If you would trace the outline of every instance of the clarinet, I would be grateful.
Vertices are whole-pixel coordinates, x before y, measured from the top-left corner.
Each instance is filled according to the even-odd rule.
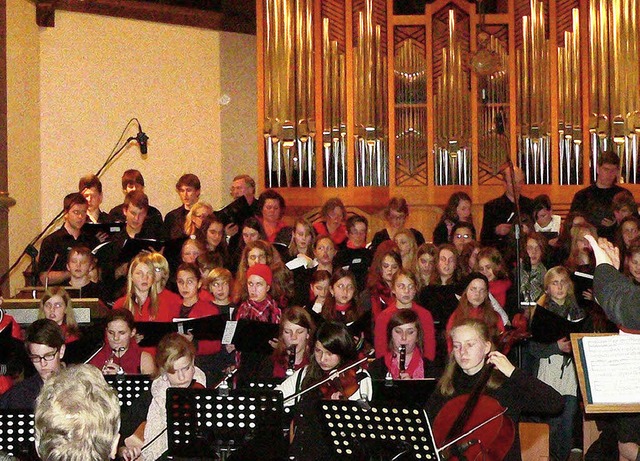
[[[295,344],[291,344],[287,349],[288,359],[288,363],[286,372],[286,376],[288,377],[293,375],[294,373],[296,355],[296,351],[297,345]]]
[[[400,347],[399,345],[399,372],[401,373],[406,371],[406,347],[405,345],[401,345]]]
[[[112,353],[110,357],[105,362],[103,366],[103,373],[106,366],[112,363],[118,365],[118,369],[116,373],[119,375],[121,375],[125,373],[120,364],[121,355],[119,355],[127,349],[124,347],[121,347],[112,349]]]

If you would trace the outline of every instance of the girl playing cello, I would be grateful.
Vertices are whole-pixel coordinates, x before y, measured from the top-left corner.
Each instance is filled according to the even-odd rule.
[[[459,414],[464,406],[456,397],[470,394],[480,380],[486,367],[492,367],[482,398],[489,397],[499,403],[498,410],[480,416],[474,411],[464,428],[463,433],[485,421],[501,411],[500,406],[507,409],[505,415],[512,421],[515,432],[503,448],[503,457],[482,457],[484,452],[489,456],[498,449],[492,441],[483,441],[478,432],[470,434],[470,439],[478,439],[477,443],[470,444],[469,450],[480,450],[480,459],[520,460],[520,448],[517,428],[521,412],[533,413],[556,414],[562,410],[563,402],[562,397],[554,389],[513,366],[505,355],[495,350],[487,325],[480,320],[467,318],[456,323],[450,331],[453,347],[446,369],[438,384],[436,390],[427,403],[426,409],[433,423],[436,440],[440,447],[450,440],[448,434],[452,421],[445,421],[446,417],[455,413]],[[489,405],[481,400],[475,410],[486,409]],[[466,453],[467,459],[474,459],[470,452]]]

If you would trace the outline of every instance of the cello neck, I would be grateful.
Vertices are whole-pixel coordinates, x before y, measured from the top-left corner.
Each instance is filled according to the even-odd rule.
[[[460,413],[452,425],[445,440],[451,440],[461,435],[464,427],[476,406],[477,403],[484,390],[486,385],[489,380],[494,369],[494,365],[486,364],[481,371],[478,380],[469,395],[469,397]]]

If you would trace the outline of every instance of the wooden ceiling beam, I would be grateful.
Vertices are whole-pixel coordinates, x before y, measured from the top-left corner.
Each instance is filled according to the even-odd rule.
[[[36,22],[39,27],[55,27],[55,11],[60,10],[142,20],[162,23],[188,26],[223,31],[255,35],[256,31],[256,23],[245,17],[227,15],[221,12],[176,6],[167,4],[126,0],[36,0]]]

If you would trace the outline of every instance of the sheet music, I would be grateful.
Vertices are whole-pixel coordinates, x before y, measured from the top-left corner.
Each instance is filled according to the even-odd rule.
[[[238,321],[227,321],[225,327],[225,328],[221,342],[222,345],[232,344],[233,338],[234,337],[237,326]]]
[[[589,336],[582,339],[583,351],[592,401],[594,404],[609,403],[640,403],[640,335],[613,335],[611,336]]]
[[[310,261],[308,258],[301,257],[297,257],[286,263],[286,267],[290,270],[293,270],[302,267],[309,269],[317,266],[317,261],[313,260]]]

